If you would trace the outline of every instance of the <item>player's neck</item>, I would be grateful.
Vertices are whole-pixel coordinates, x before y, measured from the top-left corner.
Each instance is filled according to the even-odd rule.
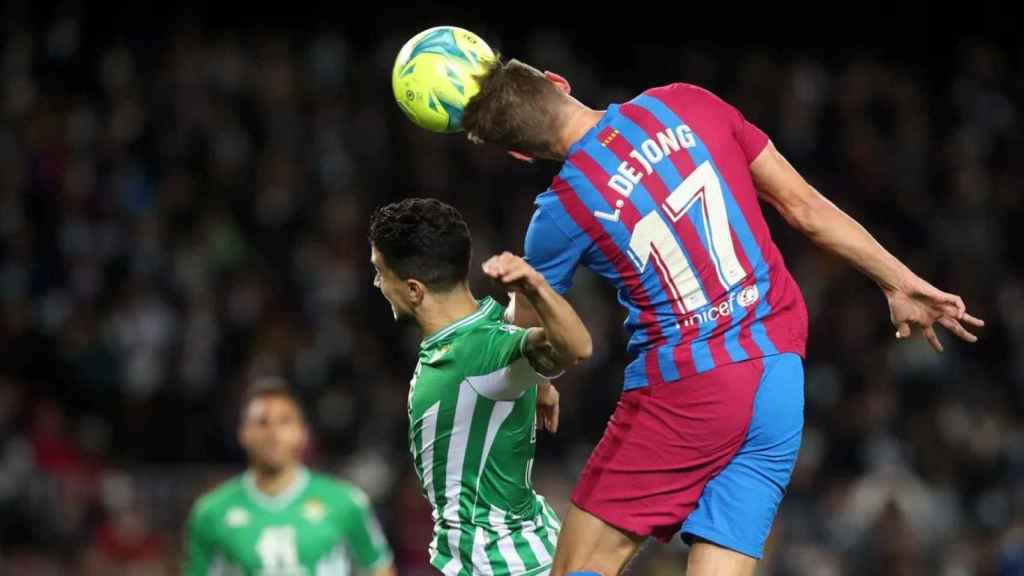
[[[266,469],[253,466],[250,471],[255,487],[262,493],[271,497],[277,496],[291,488],[298,479],[300,468],[297,464],[292,466],[287,466],[277,470]]]
[[[421,307],[416,318],[422,330],[424,339],[472,314],[478,310],[479,304],[467,286],[463,285],[445,294],[433,294]]]
[[[605,114],[605,110],[594,110],[581,104],[572,110],[566,123],[559,144],[560,148],[559,152],[563,158],[568,155],[568,151],[572,146],[586,135],[588,131],[598,124],[598,123]]]

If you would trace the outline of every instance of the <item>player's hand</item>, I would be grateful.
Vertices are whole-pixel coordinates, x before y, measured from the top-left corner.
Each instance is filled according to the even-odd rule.
[[[493,256],[482,264],[482,269],[486,275],[502,284],[507,289],[529,295],[537,291],[546,282],[541,274],[537,272],[522,258],[506,251],[499,255]]]
[[[559,391],[548,381],[546,381],[538,386],[538,390],[536,410],[536,424],[538,429],[546,431],[553,434],[557,432],[559,421]]]
[[[984,327],[984,321],[967,313],[963,300],[959,296],[941,291],[922,279],[915,276],[907,285],[899,289],[886,291],[892,324],[897,328],[896,337],[900,339],[908,338],[916,331],[920,331],[935,350],[941,352],[943,347],[934,330],[935,322],[944,327],[962,340],[974,343],[979,338],[963,326]]]

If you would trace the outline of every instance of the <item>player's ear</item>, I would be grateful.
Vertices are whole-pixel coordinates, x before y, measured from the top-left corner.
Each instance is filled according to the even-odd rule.
[[[567,94],[571,94],[571,85],[565,78],[558,74],[550,71],[544,71],[544,76],[561,90]]]
[[[423,300],[426,294],[426,286],[421,282],[410,277],[406,282],[406,288],[408,301],[410,305],[415,306],[419,305]]]
[[[507,150],[508,154],[514,158],[518,160],[523,161],[529,163],[534,163],[534,158],[528,155],[512,150]]]

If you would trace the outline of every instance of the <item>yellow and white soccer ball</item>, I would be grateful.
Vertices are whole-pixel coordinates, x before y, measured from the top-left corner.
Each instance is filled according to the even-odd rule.
[[[392,86],[396,100],[403,111],[414,123],[432,132],[449,133],[462,131],[461,122],[463,110],[470,99],[479,92],[479,86],[474,76],[484,72],[488,63],[495,61],[495,54],[479,36],[467,30],[452,26],[437,26],[423,31],[411,38],[401,49],[395,61],[392,74]]]

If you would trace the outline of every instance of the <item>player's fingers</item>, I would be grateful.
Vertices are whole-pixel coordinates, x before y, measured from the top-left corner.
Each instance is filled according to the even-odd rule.
[[[957,319],[961,318],[963,314],[963,310],[952,303],[947,302],[939,306],[939,311],[944,315]]]
[[[966,310],[965,304],[963,300],[960,296],[953,294],[946,294],[946,303],[952,306],[957,311],[954,317],[958,318],[962,317]]]
[[[488,259],[482,264],[482,268],[485,273],[493,277],[498,274],[499,262],[499,256],[493,256]]]
[[[518,266],[513,269],[512,272],[517,279],[521,280],[527,278],[531,274],[532,270],[528,267],[524,265],[525,266]]]
[[[540,429],[549,432],[551,432],[554,427],[554,412],[555,408],[547,405],[539,416],[541,423]]]
[[[911,329],[909,323],[905,322],[900,322],[897,327],[896,338],[899,339],[905,339],[911,336]]]
[[[956,308],[956,318],[962,318],[967,312],[967,304],[964,303],[964,298],[954,295],[953,295],[952,299],[952,303]]]
[[[940,310],[945,314],[959,319],[965,309],[964,301],[957,294],[948,293],[927,284],[919,289],[921,295],[930,300],[931,306]]]
[[[923,332],[926,338],[931,345],[937,352],[943,352],[943,347],[936,334],[932,326],[928,326],[923,328]]]
[[[938,306],[949,311],[951,316],[958,317],[962,314],[965,309],[965,305],[963,299],[958,295],[941,291],[933,288],[925,292],[926,295],[933,299]]]
[[[964,313],[960,320],[969,324],[976,327],[981,327],[985,326],[985,321],[979,318],[975,317],[968,313],[964,312]]]
[[[523,278],[524,274],[523,270],[511,268],[513,269],[505,268],[502,272],[500,276],[501,280],[506,283],[511,283],[519,280]]]
[[[520,267],[521,259],[508,251],[502,253],[499,259],[499,265],[504,275],[512,271],[516,270]]]
[[[958,337],[968,342],[976,342],[979,338],[964,328],[956,319],[946,316],[939,318],[938,322],[949,331]]]
[[[560,413],[560,408],[557,404],[554,406],[551,426],[549,430],[552,434],[557,433],[559,425]]]

